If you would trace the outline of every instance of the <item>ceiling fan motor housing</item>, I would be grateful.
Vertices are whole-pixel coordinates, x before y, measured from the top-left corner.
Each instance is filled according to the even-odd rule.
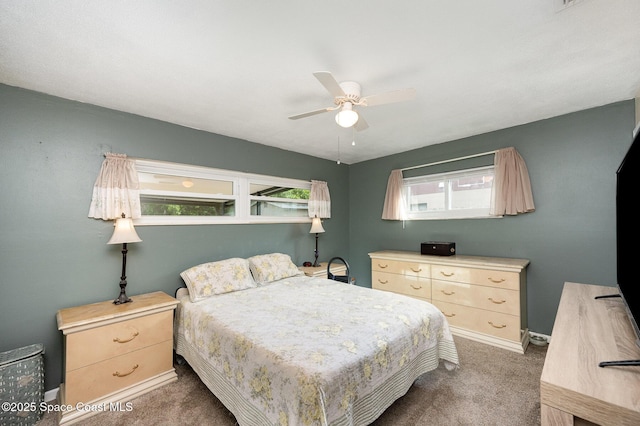
[[[350,81],[346,81],[339,84],[346,96],[342,97],[336,97],[333,102],[337,105],[341,105],[345,103],[345,102],[349,102],[353,104],[357,104],[360,100],[361,90],[361,86],[356,82]]]

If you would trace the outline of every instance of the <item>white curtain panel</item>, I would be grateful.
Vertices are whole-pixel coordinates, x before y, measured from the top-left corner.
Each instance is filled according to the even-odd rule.
[[[401,169],[392,170],[388,180],[387,189],[383,208],[382,219],[391,220],[405,220],[403,188],[403,175]]]
[[[94,185],[92,198],[88,217],[109,220],[121,218],[123,213],[129,218],[139,218],[141,214],[138,176],[135,165],[135,160],[129,159],[123,154],[107,153],[101,167],[100,173]]]
[[[495,176],[492,191],[492,196],[490,214],[499,216],[504,215],[515,215],[534,211],[535,209],[530,181],[527,167],[523,159],[514,147],[509,147],[497,151],[495,155],[494,166],[495,164]]]
[[[309,217],[327,218],[331,218],[331,206],[330,195],[327,183],[323,181],[312,180],[311,185],[310,196],[308,204],[308,211]]]

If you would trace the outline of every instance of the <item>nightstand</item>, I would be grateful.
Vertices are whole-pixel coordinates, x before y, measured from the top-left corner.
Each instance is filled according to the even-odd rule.
[[[71,424],[101,412],[127,406],[122,403],[163,385],[177,380],[177,375],[173,367],[173,312],[179,301],[161,291],[131,297],[132,303],[116,305],[111,301],[102,302],[59,310],[57,314],[58,329],[64,333],[64,383],[60,385],[59,404],[74,408],[69,411],[61,411],[59,424]],[[77,409],[83,405],[96,406],[95,410]]]
[[[305,275],[312,277],[316,277],[327,278],[327,262],[321,262],[320,266],[314,267],[313,266],[307,267],[299,267],[299,269],[305,273]],[[331,269],[331,273],[335,275],[346,275],[346,266],[343,264],[337,264],[333,263]]]

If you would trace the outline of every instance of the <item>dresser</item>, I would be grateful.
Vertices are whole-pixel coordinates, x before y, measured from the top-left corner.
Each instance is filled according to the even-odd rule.
[[[440,309],[447,318],[452,332],[457,335],[524,354],[529,341],[526,306],[526,271],[529,261],[525,259],[503,258],[458,255],[450,256],[422,255],[418,252],[402,251],[381,251],[369,253],[372,264],[372,288],[398,293],[428,301]]]
[[[178,380],[173,365],[173,312],[179,301],[162,292],[156,292],[131,297],[132,303],[116,305],[111,301],[102,302],[58,310],[57,323],[64,336],[64,383],[60,385],[59,403],[73,408],[60,412],[60,424],[71,424],[103,411],[132,408],[122,403],[167,383]]]

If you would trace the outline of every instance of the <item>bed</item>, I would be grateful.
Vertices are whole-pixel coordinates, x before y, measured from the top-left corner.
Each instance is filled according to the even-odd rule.
[[[175,331],[176,353],[184,358],[218,399],[234,414],[239,425],[364,425],[372,422],[397,399],[406,393],[416,378],[442,364],[451,371],[458,366],[458,356],[445,316],[431,304],[404,296],[324,279],[303,276],[286,254],[273,253],[245,259],[236,258],[194,266],[181,274],[187,286],[176,293],[180,303],[176,311]]]

